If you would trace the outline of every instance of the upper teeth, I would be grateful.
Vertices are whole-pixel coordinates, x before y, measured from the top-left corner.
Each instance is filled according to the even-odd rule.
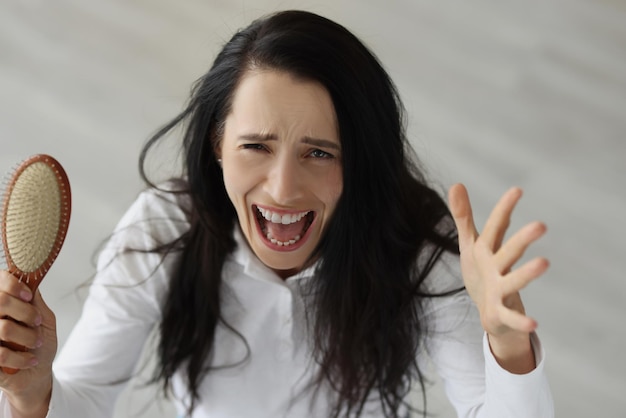
[[[286,225],[300,221],[302,217],[306,216],[309,211],[299,212],[301,213],[285,214],[282,215],[260,207],[257,207],[258,210],[265,219],[273,223],[281,223]]]

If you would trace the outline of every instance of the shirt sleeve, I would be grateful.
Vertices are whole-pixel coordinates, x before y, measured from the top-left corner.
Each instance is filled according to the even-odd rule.
[[[443,382],[445,392],[458,416],[464,418],[554,418],[553,402],[549,385],[544,368],[545,354],[536,333],[531,335],[531,341],[536,360],[536,368],[528,374],[519,375],[510,373],[499,366],[490,349],[487,337],[481,325],[477,309],[465,289],[446,296],[429,298],[425,305],[424,316],[427,328],[425,339],[425,349]],[[429,292],[442,292],[462,288],[463,284],[458,269],[458,260],[452,256],[440,261],[429,277],[430,285]]]
[[[160,319],[162,303],[166,292],[170,272],[174,265],[176,254],[171,254],[164,258],[159,254],[136,251],[121,251],[125,248],[145,250],[170,241],[182,233],[187,225],[178,205],[155,192],[144,192],[136,201],[122,219],[98,259],[97,273],[84,305],[82,314],[53,365],[53,386],[48,418],[66,418],[71,416],[97,418],[107,418],[112,416],[117,397],[133,376],[144,346],[156,324]],[[11,418],[10,407],[6,398],[0,394],[0,411],[3,417]]]

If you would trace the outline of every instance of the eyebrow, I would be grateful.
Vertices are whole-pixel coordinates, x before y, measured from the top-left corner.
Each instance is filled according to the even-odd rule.
[[[340,145],[330,140],[306,136],[302,138],[302,142],[306,144],[327,148],[334,149],[340,151]],[[245,140],[265,142],[266,141],[276,140],[279,138],[274,134],[268,134],[252,133],[250,134],[244,134],[237,137],[241,140]]]

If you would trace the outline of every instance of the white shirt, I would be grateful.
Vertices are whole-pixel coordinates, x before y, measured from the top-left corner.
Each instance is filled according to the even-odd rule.
[[[189,227],[182,210],[172,196],[152,191],[141,194],[120,222],[113,237],[99,259],[97,276],[85,303],[82,315],[55,362],[53,388],[48,418],[86,417],[103,418],[112,416],[115,400],[132,375],[145,343],[161,316],[161,311],[177,256],[169,255],[161,265],[161,255],[137,253],[118,254],[122,247],[148,248],[178,236]],[[235,227],[236,250],[227,258],[223,272],[222,314],[225,320],[246,338],[250,351],[249,358],[244,361],[247,351],[241,339],[222,325],[217,327],[210,365],[237,365],[211,371],[200,386],[201,400],[194,411],[193,418],[231,418],[326,417],[332,393],[324,387],[316,398],[312,390],[296,397],[315,374],[316,366],[312,360],[299,284],[311,278],[313,267],[283,281],[259,261],[249,248],[239,230]],[[429,324],[424,353],[416,354],[421,364],[429,355],[443,381],[447,395],[460,417],[502,418],[507,417],[534,418],[553,417],[553,402],[544,369],[544,354],[538,339],[533,334],[532,341],[537,363],[536,369],[526,375],[513,375],[499,367],[491,353],[474,305],[464,291],[449,297],[428,299],[423,320]],[[450,258],[450,263],[441,262],[427,279],[434,292],[463,286],[451,265],[456,259]],[[173,389],[177,410],[183,416],[186,394],[182,373],[175,375]],[[6,397],[0,394],[0,410],[5,418],[11,418]],[[381,417],[379,404],[373,401],[365,417]]]

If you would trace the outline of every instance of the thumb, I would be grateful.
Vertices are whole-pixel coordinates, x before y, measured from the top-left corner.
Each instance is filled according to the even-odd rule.
[[[450,211],[457,228],[459,243],[459,250],[462,252],[475,241],[478,236],[478,232],[474,222],[472,209],[467,190],[463,184],[455,184],[449,188],[448,197]]]

